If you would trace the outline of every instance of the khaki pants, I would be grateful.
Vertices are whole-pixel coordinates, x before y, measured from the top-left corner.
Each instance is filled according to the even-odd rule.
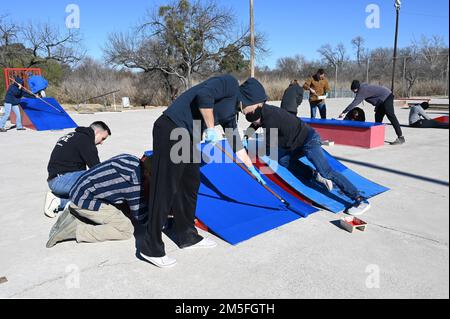
[[[111,240],[125,240],[129,239],[133,236],[134,228],[131,221],[122,212],[112,205],[101,205],[100,210],[96,211],[85,210],[71,204],[71,208],[75,210],[79,215],[79,216],[92,222],[97,225],[89,224],[82,220],[78,219],[78,224],[76,232],[76,238],[77,242],[93,243]]]

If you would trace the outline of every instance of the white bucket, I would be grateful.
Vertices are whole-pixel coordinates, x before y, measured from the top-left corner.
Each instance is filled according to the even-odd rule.
[[[123,108],[129,108],[130,106],[130,102],[129,97],[123,97],[122,100],[122,104]]]

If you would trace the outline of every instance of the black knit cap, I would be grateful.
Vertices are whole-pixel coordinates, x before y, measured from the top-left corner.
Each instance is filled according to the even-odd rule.
[[[426,110],[430,107],[429,103],[428,102],[424,102],[420,104],[423,109]]]
[[[242,103],[243,108],[256,104],[266,102],[268,99],[264,88],[260,82],[254,78],[250,78],[240,86],[240,90],[239,99]]]
[[[351,85],[351,88],[352,92],[354,90],[359,90],[360,86],[360,82],[358,80],[354,80]]]

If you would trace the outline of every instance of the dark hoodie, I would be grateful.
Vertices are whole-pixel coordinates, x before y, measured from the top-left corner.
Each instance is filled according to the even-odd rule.
[[[261,127],[264,128],[267,151],[269,152],[271,148],[270,133],[270,129],[277,129],[278,135],[278,147],[291,152],[303,146],[308,135],[311,129],[307,124],[295,116],[280,108],[268,104],[264,104],[262,111],[261,125],[256,125],[252,124],[245,133],[245,135],[250,137],[252,133]]]
[[[48,167],[48,171],[49,175],[48,180],[54,179],[57,175],[86,170],[86,166],[90,168],[100,163],[98,152],[95,142],[95,134],[93,129],[89,127],[78,127],[75,131],[66,135],[59,139],[51,155]]]
[[[295,114],[297,114],[298,110],[298,108],[301,104],[303,100],[304,90],[299,84],[295,83],[289,86],[284,92],[281,104],[281,108],[284,109],[289,112]]]
[[[19,88],[17,84],[16,83],[12,83],[9,87],[6,93],[5,99],[5,103],[15,105],[19,105],[24,94],[24,90],[23,89],[19,90]],[[15,81],[22,85],[23,86],[24,85],[24,81],[20,78],[19,77],[15,77]]]

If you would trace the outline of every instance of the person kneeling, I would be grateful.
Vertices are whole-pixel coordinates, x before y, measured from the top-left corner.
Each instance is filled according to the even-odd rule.
[[[347,213],[354,216],[361,215],[370,209],[370,204],[347,178],[337,171],[333,170],[325,156],[321,145],[321,141],[320,137],[315,130],[299,119],[286,111],[274,106],[262,103],[243,108],[243,112],[246,116],[247,121],[252,123],[246,132],[247,140],[257,129],[262,127],[265,131],[266,144],[267,150],[271,149],[269,132],[273,129],[278,131],[279,164],[291,170],[308,177],[313,178],[318,182],[324,184],[330,192],[333,187],[333,182],[337,185],[344,194],[354,201],[346,210]],[[313,164],[316,170],[305,172],[305,168],[301,167],[299,159],[304,155]],[[262,85],[259,89],[263,90]]]
[[[119,209],[128,210],[134,220],[142,223],[146,220],[147,208],[147,198],[145,188],[150,174],[149,163],[141,162],[137,157],[126,154],[122,154],[100,164],[83,174],[70,190],[70,201],[67,205],[50,232],[47,248],[53,247],[59,242],[70,240],[75,240],[79,243],[93,243],[111,240],[126,240],[131,238],[134,232],[133,222]]]

